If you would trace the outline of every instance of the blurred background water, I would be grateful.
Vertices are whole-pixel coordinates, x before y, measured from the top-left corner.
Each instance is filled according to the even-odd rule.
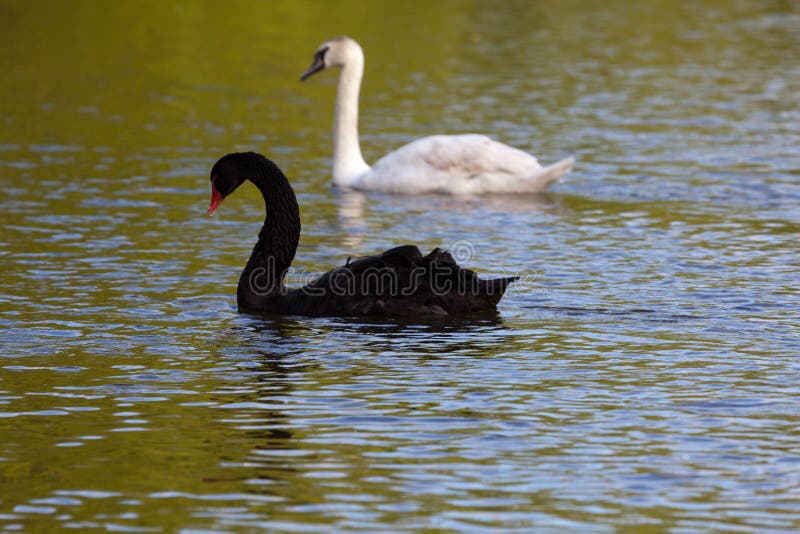
[[[790,531],[800,527],[800,327],[797,242],[800,235],[800,6],[792,1],[706,0],[692,3],[600,1],[417,2],[40,2],[0,1],[0,185],[0,259],[0,531],[316,531],[556,531]],[[218,157],[233,150],[257,150],[276,160],[297,189],[304,228],[291,281],[403,242],[458,249],[467,265],[485,274],[523,274],[501,303],[497,319],[421,324],[358,319],[256,318],[235,312],[235,285],[264,216],[262,200],[252,186],[226,201],[215,219],[207,218],[209,168]],[[419,136],[477,131],[536,154],[544,164],[574,154],[576,169],[549,195],[530,198],[409,198],[337,192],[329,187],[334,72],[298,82],[320,42],[339,33],[359,39],[367,58],[361,105],[362,148],[368,162]]]

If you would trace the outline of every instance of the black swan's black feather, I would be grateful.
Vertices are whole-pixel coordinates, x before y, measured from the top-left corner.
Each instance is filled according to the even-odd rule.
[[[508,277],[489,280],[481,279],[472,271],[460,267],[448,252],[437,248],[425,256],[415,245],[402,245],[386,251],[380,255],[348,260],[346,264],[328,272],[304,287],[287,290],[282,281],[294,257],[300,234],[299,208],[292,188],[282,171],[272,162],[260,154],[249,152],[226,155],[215,164],[211,172],[212,190],[223,198],[248,179],[258,187],[265,200],[267,216],[256,244],[239,281],[237,298],[240,311],[252,313],[268,313],[316,316],[352,316],[373,315],[388,316],[449,315],[494,310],[507,287],[517,277]]]

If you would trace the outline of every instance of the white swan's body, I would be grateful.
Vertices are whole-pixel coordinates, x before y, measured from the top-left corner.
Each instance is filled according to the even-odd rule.
[[[570,169],[574,161],[571,157],[547,167],[542,167],[532,155],[477,134],[457,135],[439,135],[421,138],[386,155],[371,167],[364,161],[360,148],[358,134],[358,111],[359,93],[364,65],[364,55],[358,43],[347,37],[338,37],[322,44],[315,54],[314,61],[301,80],[327,67],[338,66],[342,68],[338,84],[334,116],[334,146],[333,181],[337,186],[362,190],[404,194],[439,193],[457,195],[474,195],[488,193],[540,193],[560,180]]]

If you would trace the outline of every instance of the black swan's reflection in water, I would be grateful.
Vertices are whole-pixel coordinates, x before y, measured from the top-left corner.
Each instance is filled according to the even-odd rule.
[[[262,317],[242,316],[238,326],[221,331],[216,359],[221,366],[236,369],[227,373],[230,382],[222,386],[214,399],[222,406],[228,407],[220,418],[231,430],[230,447],[219,459],[239,476],[204,480],[208,482],[241,482],[245,492],[287,498],[282,492],[291,487],[317,464],[329,460],[314,444],[305,441],[310,431],[303,418],[325,417],[326,408],[315,403],[316,396],[312,394],[310,404],[307,393],[323,389],[335,392],[337,385],[355,368],[370,367],[370,359],[381,356],[397,363],[395,372],[404,375],[418,369],[423,362],[451,357],[483,358],[508,349],[509,332],[496,312],[490,316],[449,318],[422,324],[390,319],[296,318],[284,316]],[[335,346],[352,349],[346,354],[331,353],[332,339],[336,340]],[[345,370],[335,363],[337,359],[349,360]],[[298,408],[307,413],[299,416]]]
[[[225,424],[234,428],[240,435],[235,441],[243,441],[250,451],[247,459],[223,453],[219,460],[238,467],[244,462],[252,466],[252,472],[242,476],[220,479],[204,479],[208,482],[247,481],[247,493],[280,495],[273,483],[295,478],[299,469],[288,458],[291,454],[280,454],[281,451],[295,451],[298,447],[298,442],[291,428],[291,422],[280,403],[294,394],[296,377],[307,371],[311,365],[292,362],[291,358],[304,350],[303,346],[307,339],[302,323],[285,317],[277,317],[268,321],[251,318],[246,325],[227,329],[219,334],[217,356],[219,363],[236,366],[238,371],[229,374],[231,383],[211,398],[223,406],[235,406],[229,410],[224,410],[223,420]],[[242,448],[231,447],[231,452],[242,453]],[[238,370],[244,360],[247,364]]]

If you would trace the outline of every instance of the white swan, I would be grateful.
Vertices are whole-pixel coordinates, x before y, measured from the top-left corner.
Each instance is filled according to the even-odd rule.
[[[364,66],[364,55],[358,43],[349,37],[337,37],[323,43],[316,52],[311,66],[301,77],[301,81],[327,67],[341,66],[334,111],[334,131],[333,182],[340,187],[391,193],[410,194],[439,193],[457,195],[473,195],[485,193],[540,193],[559,180],[570,170],[574,160],[571,156],[547,167],[542,167],[532,155],[477,134],[455,135],[437,135],[418,139],[386,155],[371,167],[364,161],[360,148],[358,134],[358,110],[359,92]]]

